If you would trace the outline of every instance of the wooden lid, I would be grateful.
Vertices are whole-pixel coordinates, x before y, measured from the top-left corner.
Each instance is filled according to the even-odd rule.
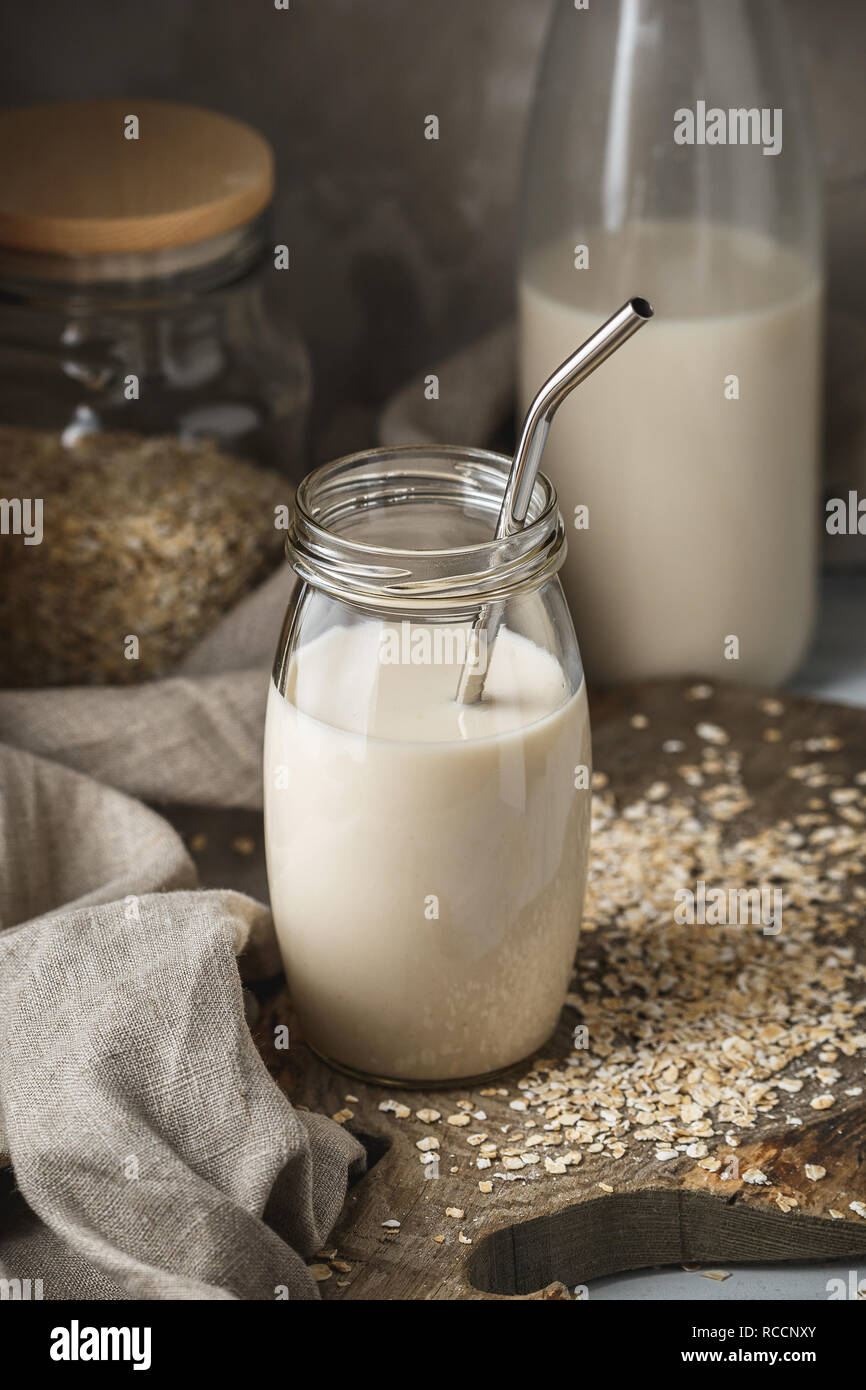
[[[220,114],[188,105],[133,99],[56,103],[0,112],[0,247],[65,255],[145,251],[190,244],[229,231],[251,220],[270,202],[273,189],[273,155],[268,142],[249,126]],[[138,117],[139,139],[125,138],[126,117]]]

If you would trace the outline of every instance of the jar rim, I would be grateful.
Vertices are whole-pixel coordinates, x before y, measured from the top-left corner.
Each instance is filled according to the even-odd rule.
[[[249,274],[263,260],[268,216],[267,212],[228,231],[180,246],[129,252],[106,252],[72,255],[0,247],[0,293],[17,301],[45,303],[64,302],[69,306],[91,298],[103,307],[113,301],[126,307],[133,301],[159,300],[170,297],[199,295],[224,288]]]
[[[342,601],[378,609],[424,609],[448,611],[506,599],[537,589],[556,573],[565,558],[566,540],[555,489],[546,475],[538,473],[523,530],[498,540],[494,534],[511,464],[510,457],[474,447],[411,444],[376,448],[341,457],[314,470],[299,485],[286,542],[286,556],[304,582]],[[464,516],[489,523],[489,539],[429,548],[386,545],[341,534],[340,522],[357,527],[359,518],[389,506],[426,503],[458,507]]]

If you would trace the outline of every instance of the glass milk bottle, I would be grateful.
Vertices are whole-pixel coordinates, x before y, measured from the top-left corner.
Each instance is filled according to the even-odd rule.
[[[631,293],[649,297],[657,315],[650,329],[563,405],[553,425],[544,458],[570,532],[563,584],[580,636],[588,677],[599,682],[697,674],[773,684],[791,675],[808,645],[814,618],[818,524],[819,371],[822,295],[820,204],[809,114],[783,15],[774,0],[612,0],[582,8],[559,0],[541,69],[525,161],[519,295],[521,396],[525,408],[537,382],[590,333],[598,318]]]
[[[564,554],[564,530],[551,483],[538,476],[525,529],[502,542],[493,539],[511,460],[473,449],[411,447],[371,451],[323,466],[300,485],[286,545],[300,580],[279,643],[267,713],[264,768],[266,849],[272,909],[292,997],[306,1042],[340,1069],[385,1082],[428,1084],[489,1075],[527,1057],[550,1037],[564,1002],[577,942],[588,865],[590,738],[585,686],[574,632],[557,576]],[[464,660],[477,655],[486,672],[483,698],[471,706],[455,700]],[[472,652],[473,622],[485,604],[501,612],[503,623],[482,652]]]

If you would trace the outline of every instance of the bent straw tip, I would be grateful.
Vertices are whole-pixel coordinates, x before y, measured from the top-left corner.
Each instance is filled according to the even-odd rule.
[[[654,315],[654,310],[652,304],[646,299],[642,297],[634,297],[629,300],[629,306],[634,313],[645,320],[651,319]]]

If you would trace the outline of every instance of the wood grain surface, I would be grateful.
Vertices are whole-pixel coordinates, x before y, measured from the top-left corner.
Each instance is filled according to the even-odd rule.
[[[825,1052],[837,1074],[831,1108],[815,1109],[810,1102],[822,1087],[800,1082],[804,1089],[757,1115],[754,1125],[737,1130],[736,1165],[731,1173],[730,1123],[714,1122],[706,1151],[723,1159],[720,1171],[709,1171],[685,1153],[660,1161],[655,1143],[630,1143],[618,1159],[582,1144],[579,1165],[554,1174],[537,1165],[516,1173],[503,1172],[501,1159],[479,1171],[477,1130],[502,1146],[524,1116],[512,1107],[533,1068],[526,1065],[485,1086],[431,1092],[387,1090],[342,1076],[322,1063],[299,1039],[285,988],[265,1002],[255,1035],[266,1063],[296,1104],[343,1119],[369,1146],[369,1171],[350,1193],[340,1222],[317,1264],[324,1298],[463,1299],[567,1297],[600,1276],[652,1265],[825,1259],[866,1254],[866,1113],[863,1039],[848,1051]],[[678,779],[677,767],[700,762],[699,723],[725,731],[727,751],[738,750],[750,804],[720,826],[724,838],[741,839],[800,816],[833,817],[832,792],[866,805],[866,712],[783,695],[777,709],[765,692],[720,686],[700,701],[690,697],[694,682],[647,684],[592,701],[595,767],[610,779],[606,792],[619,806],[644,806],[645,791],[664,783],[706,824],[714,802]],[[598,925],[581,938],[572,999],[544,1053],[540,1072],[568,1062],[583,988],[610,970],[619,927]],[[862,875],[844,882],[841,904],[818,904],[816,937],[852,950],[857,975],[866,958]],[[667,991],[666,1022],[695,1005],[687,967]],[[438,1177],[432,1179],[416,1145],[427,1135],[439,1139]],[[863,831],[852,810],[846,856],[864,856]],[[777,1073],[788,1077],[817,1064],[821,1044]],[[287,1053],[273,1049],[274,1028],[288,1022],[294,1043]],[[446,1118],[466,1109],[484,1117],[466,1126],[449,1125]],[[781,1000],[787,996],[783,956],[775,978]],[[776,1012],[772,985],[761,1007],[769,1019]],[[440,1120],[424,1124],[418,1110],[439,1111]],[[379,1106],[389,1102],[410,1109],[403,1117]],[[673,739],[684,747],[676,756],[663,750]],[[796,913],[783,932],[796,932]],[[706,1008],[717,1008],[709,986]],[[861,983],[850,990],[862,1003]]]
[[[270,201],[273,190],[273,154],[266,140],[243,122],[187,104],[129,98],[124,100],[62,102],[0,112],[0,246],[69,256],[144,251],[180,246],[214,237],[253,219]],[[131,115],[139,120],[138,139],[125,138],[126,120]]]

